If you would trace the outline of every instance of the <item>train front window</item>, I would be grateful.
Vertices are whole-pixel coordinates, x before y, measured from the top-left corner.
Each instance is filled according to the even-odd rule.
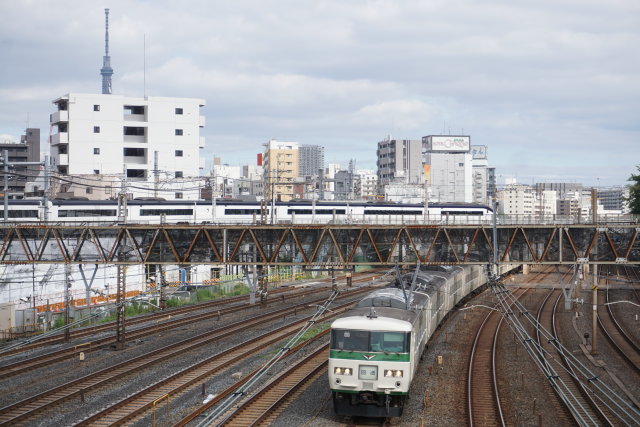
[[[347,330],[337,330],[332,330],[331,347],[333,349],[348,351],[369,351],[369,331]]]
[[[385,332],[333,329],[331,337],[331,349],[335,350],[368,352],[407,353],[409,348],[410,334],[402,332]]]
[[[371,332],[371,351],[404,353],[408,352],[408,340],[409,334],[400,332]]]

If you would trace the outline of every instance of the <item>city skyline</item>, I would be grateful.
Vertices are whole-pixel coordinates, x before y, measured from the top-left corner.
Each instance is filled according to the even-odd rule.
[[[18,2],[1,6],[6,23],[0,30],[5,59],[0,76],[0,133],[18,139],[26,127],[39,127],[45,140],[53,100],[69,92],[100,93],[104,32],[104,7],[110,8],[110,48],[114,94],[129,96],[165,96],[206,98],[206,147],[202,153],[209,163],[214,154],[230,164],[252,163],[269,138],[325,146],[325,163],[341,163],[344,168],[351,157],[358,160],[358,167],[375,170],[376,144],[388,134],[398,138],[416,139],[433,134],[468,134],[473,145],[488,145],[490,165],[496,167],[498,177],[516,176],[519,182],[580,182],[586,185],[622,185],[640,162],[640,126],[637,119],[640,108],[639,59],[633,53],[640,34],[636,24],[640,8],[634,1],[542,1],[519,5],[502,2],[353,2],[318,1],[308,5],[288,1],[215,3],[191,1],[181,3],[120,0],[101,5],[75,1],[38,4]]]

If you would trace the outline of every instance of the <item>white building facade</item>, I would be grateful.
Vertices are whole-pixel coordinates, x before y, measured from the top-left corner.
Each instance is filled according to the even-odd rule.
[[[136,98],[109,94],[92,94],[70,93],[53,101],[57,110],[49,117],[52,128],[51,142],[51,156],[55,171],[62,175],[125,175],[128,182],[179,179],[190,177],[197,177],[204,168],[204,161],[199,152],[205,147],[205,140],[200,134],[206,119],[200,114],[205,101],[201,99],[157,97]],[[155,161],[157,151],[157,167]]]
[[[422,138],[422,152],[424,172],[427,177],[427,181],[431,188],[430,195],[433,201],[442,202],[472,202],[474,197],[472,179],[473,174],[472,155],[470,151],[470,136],[452,136],[430,135]]]

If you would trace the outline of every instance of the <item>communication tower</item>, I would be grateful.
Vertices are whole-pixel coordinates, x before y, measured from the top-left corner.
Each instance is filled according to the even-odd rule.
[[[112,94],[112,82],[111,77],[113,74],[113,70],[110,65],[109,46],[109,9],[105,7],[105,54],[103,57],[103,67],[101,68],[102,82],[102,94]]]

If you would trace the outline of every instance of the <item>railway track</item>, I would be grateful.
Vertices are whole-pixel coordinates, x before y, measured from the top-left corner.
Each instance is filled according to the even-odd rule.
[[[562,294],[561,290],[552,290],[541,304],[537,314],[537,323],[553,334],[553,339],[547,340],[542,337],[538,328],[537,343],[544,351],[547,356],[543,361],[547,369],[552,372],[552,386],[577,424],[584,426],[599,426],[603,425],[614,426],[610,416],[596,403],[580,381],[576,380],[577,376],[570,364],[566,362],[562,353],[557,351],[552,340],[559,340],[556,325],[556,313]]]
[[[282,341],[297,331],[307,322],[308,317],[244,342],[201,361],[134,394],[80,421],[77,425],[82,426],[92,426],[121,424],[133,421],[145,415],[148,410],[152,409],[155,403],[164,399],[170,400],[178,397],[192,387],[196,386],[206,379],[278,342]],[[327,319],[336,316],[349,309],[354,301],[350,301],[332,309],[331,315],[327,315]],[[371,290],[368,287],[348,293],[351,296]]]
[[[87,375],[0,409],[0,425],[13,424],[30,418],[67,400],[78,396],[82,396],[92,390],[109,384],[115,380],[131,375],[139,374],[142,369],[174,357],[182,357],[187,351],[192,351],[222,338],[241,333],[242,331],[308,308],[309,304],[321,303],[324,299],[303,303],[295,306],[273,311],[247,320],[224,326],[177,343],[172,344],[118,364]],[[353,291],[346,294],[343,298],[371,290],[367,287],[359,291]]]
[[[111,346],[115,343],[115,335],[91,341],[84,342],[73,346],[24,359],[15,362],[0,366],[0,380],[37,369],[72,358],[77,358],[80,353],[87,353]],[[155,323],[127,331],[127,340],[135,340],[153,334],[171,329],[194,324],[192,323],[207,320],[250,309],[254,307],[246,304],[247,297],[243,296],[239,299],[244,302],[203,313],[199,313],[177,319],[173,318],[174,312],[165,313],[155,318],[156,322],[164,318],[162,323]],[[326,292],[328,288],[312,288],[290,293],[289,298],[298,298],[322,292]],[[354,279],[354,283],[370,280],[369,276]],[[192,308],[182,312],[201,311],[201,308]],[[284,299],[286,293],[280,293],[280,297]],[[272,298],[271,302],[279,301]],[[146,318],[145,323],[150,322]]]
[[[168,316],[176,316],[190,313],[195,311],[213,309],[230,304],[239,303],[246,303],[250,300],[248,295],[240,295],[200,303],[193,305],[189,305],[168,309],[162,311],[135,317],[131,317],[126,320],[126,327],[152,322],[156,322],[161,321]],[[65,343],[64,333],[61,332],[45,338],[39,339],[35,342],[9,349],[4,349],[0,346],[0,356],[5,357],[11,355],[33,350],[54,344]],[[115,321],[70,330],[70,337],[71,340],[95,335],[99,333],[111,331],[115,329]],[[353,283],[365,281],[370,279],[371,275],[379,271],[377,268],[376,270],[356,273],[353,278]],[[291,293],[291,287],[281,287],[269,291],[270,295],[281,295]],[[333,278],[322,278],[316,280],[316,282],[325,283],[330,283]],[[336,278],[336,280],[342,280],[347,277],[343,275]]]
[[[248,302],[249,298],[248,295],[241,295],[199,303],[200,304],[190,305],[168,309],[150,314],[127,318],[126,323],[127,328],[135,325],[162,320],[169,316],[176,316],[200,310],[205,310],[226,305],[235,303]],[[11,355],[29,351],[50,345],[64,343],[64,334],[61,332],[49,337],[40,339],[36,342],[11,349],[5,350],[0,349],[0,354],[4,357]],[[96,335],[99,333],[111,331],[115,329],[115,320],[101,324],[88,326],[70,330],[70,340]],[[276,294],[281,294],[291,290],[290,289],[278,288],[271,293]]]
[[[640,374],[640,347],[627,332],[620,322],[617,320],[613,310],[612,305],[605,305],[599,304],[597,307],[597,316],[598,324],[608,341],[614,349],[631,368],[638,374]],[[608,277],[604,277],[606,289],[604,292],[605,296],[605,302],[611,303],[609,289],[607,285]]]
[[[0,380],[69,359],[78,357],[81,352],[87,353],[110,346],[115,343],[115,334],[111,336],[83,343],[62,349],[35,356],[5,365],[0,367]],[[164,316],[165,322],[143,326],[127,332],[127,340],[133,340],[175,328],[192,325],[193,323],[212,319],[250,309],[256,307],[241,303],[227,307],[203,313],[199,313],[176,319],[168,314]],[[295,294],[295,298],[328,290],[325,288],[321,290],[309,289]]]
[[[469,359],[467,382],[467,400],[468,422],[471,427],[478,426],[506,426],[496,378],[496,353],[498,336],[504,319],[498,311],[491,310],[478,329],[472,347]],[[516,299],[522,297],[528,290],[521,290]]]
[[[230,414],[225,417],[217,425],[245,427],[250,426],[268,425],[279,415],[286,401],[293,396],[295,392],[324,373],[328,362],[328,344],[323,344],[317,348],[310,354],[284,371],[276,378],[241,404]]]

